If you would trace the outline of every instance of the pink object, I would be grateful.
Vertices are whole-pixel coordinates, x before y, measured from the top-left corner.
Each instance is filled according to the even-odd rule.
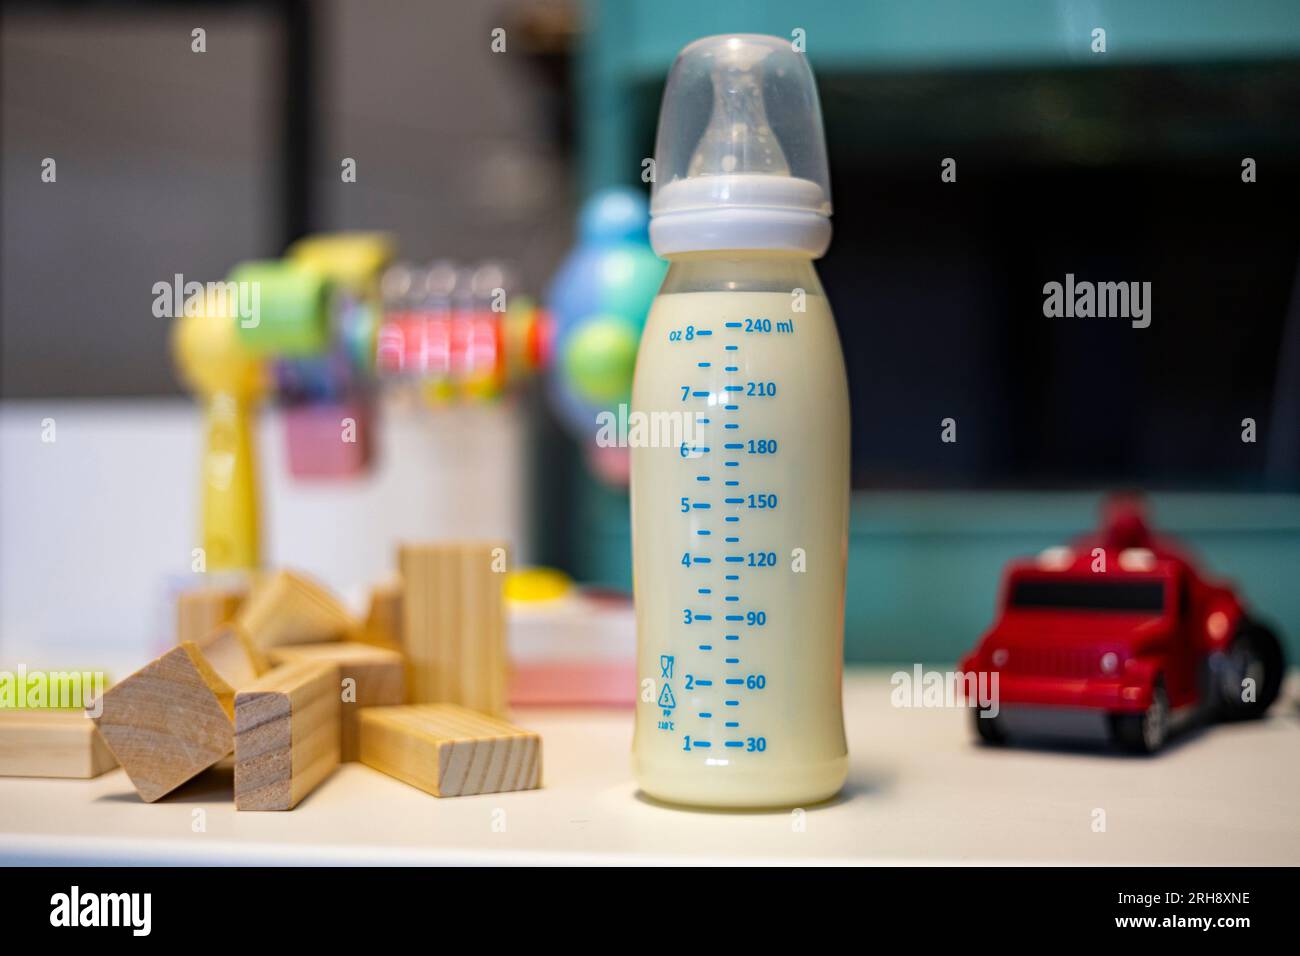
[[[317,403],[289,406],[284,409],[285,426],[289,471],[296,478],[336,478],[357,476],[366,470],[371,459],[373,414],[367,402],[357,400],[343,402]]]
[[[512,668],[510,699],[515,706],[575,706],[632,707],[637,694],[635,614],[631,598],[606,592],[578,589],[557,600],[529,602],[509,601],[507,605],[507,632]]]
[[[515,665],[510,686],[510,701],[513,706],[574,706],[631,707],[635,701],[636,685],[635,665],[630,662],[597,662],[573,661]]]
[[[630,456],[628,448],[589,445],[587,449],[587,460],[594,473],[608,485],[624,488],[628,486],[630,477]]]

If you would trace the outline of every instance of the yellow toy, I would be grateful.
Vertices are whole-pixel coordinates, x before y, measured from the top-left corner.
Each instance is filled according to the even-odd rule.
[[[202,543],[207,571],[250,569],[258,567],[260,555],[255,448],[251,432],[251,410],[267,389],[268,377],[265,364],[240,342],[233,303],[211,290],[187,301],[185,313],[173,325],[172,351],[182,378],[205,405],[206,433],[202,464]]]
[[[273,362],[291,355],[327,353],[335,335],[343,336],[352,360],[365,372],[373,360],[378,311],[378,278],[392,255],[392,238],[380,233],[344,233],[307,237],[292,245],[286,259],[273,263],[246,263],[236,267],[227,283],[219,283],[191,299],[173,329],[173,354],[182,378],[204,403],[207,426],[202,471],[202,541],[207,571],[256,569],[260,564],[259,510],[252,414],[254,406],[274,385]],[[242,284],[258,287],[261,313],[254,322],[241,321],[229,289]],[[332,305],[342,307],[344,294],[361,307],[348,310],[349,323],[342,330],[331,327]]]
[[[341,287],[378,303],[380,276],[395,254],[395,242],[387,233],[359,233],[320,234],[306,237],[292,244],[285,253],[287,258],[326,277]]]

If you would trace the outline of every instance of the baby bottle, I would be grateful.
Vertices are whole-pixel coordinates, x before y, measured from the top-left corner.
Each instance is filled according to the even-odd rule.
[[[830,244],[829,180],[818,95],[807,59],[786,40],[756,34],[702,38],[681,51],[667,80],[658,129],[650,230],[652,246],[671,265],[649,315],[638,354],[630,415],[632,525],[640,691],[636,714],[633,764],[639,785],[648,796],[671,802],[714,807],[794,806],[829,798],[841,789],[848,768],[841,699],[845,572],[849,502],[850,445],[847,382],[835,324],[812,263]]]

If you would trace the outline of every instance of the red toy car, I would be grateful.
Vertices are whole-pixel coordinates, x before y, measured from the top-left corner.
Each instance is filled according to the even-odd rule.
[[[962,659],[961,671],[998,673],[997,708],[973,708],[975,728],[983,742],[1003,743],[1008,735],[1001,711],[1028,706],[1104,710],[1112,740],[1129,752],[1156,753],[1180,718],[1200,714],[1220,720],[1261,717],[1279,694],[1285,668],[1282,646],[1271,630],[1251,618],[1231,587],[1205,579],[1177,544],[1149,532],[1138,501],[1124,497],[1107,503],[1101,532],[1063,548],[1048,549],[1036,559],[1012,562],[1003,581],[999,617],[971,654]]]

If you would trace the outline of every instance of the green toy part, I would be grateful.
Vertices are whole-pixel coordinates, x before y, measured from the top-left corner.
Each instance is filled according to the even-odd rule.
[[[614,314],[598,314],[583,320],[569,337],[562,358],[565,374],[576,394],[585,401],[599,405],[624,401],[629,397],[640,332],[630,325],[627,319]]]
[[[249,299],[254,305],[254,315],[239,320],[240,339],[250,350],[260,354],[273,354],[279,357],[301,357],[319,355],[329,347],[330,338],[329,317],[330,284],[320,273],[286,261],[252,261],[237,265],[230,274],[227,281],[249,284]]]

